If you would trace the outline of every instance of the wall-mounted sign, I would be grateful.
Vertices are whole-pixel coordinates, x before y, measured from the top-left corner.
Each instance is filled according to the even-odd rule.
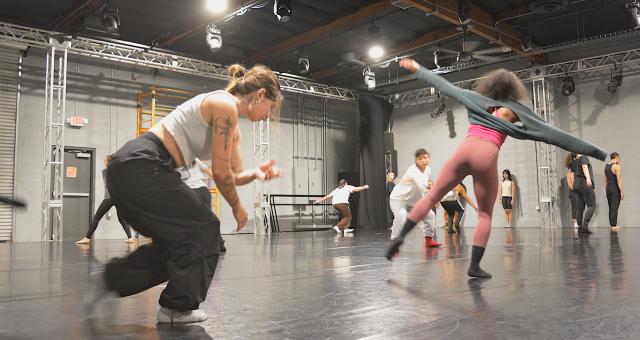
[[[84,127],[84,125],[88,123],[88,119],[87,119],[82,116],[70,116],[72,117],[68,117],[67,120],[68,124],[72,127]]]
[[[76,178],[77,176],[77,167],[66,167],[66,177],[69,178]]]

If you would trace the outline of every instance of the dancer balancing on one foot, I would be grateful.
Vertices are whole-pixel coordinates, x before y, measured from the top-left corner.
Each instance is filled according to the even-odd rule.
[[[512,73],[503,69],[495,70],[485,75],[477,84],[474,91],[459,88],[437,75],[422,67],[412,59],[401,58],[400,66],[416,74],[417,78],[433,86],[444,95],[451,97],[467,107],[470,125],[467,136],[441,170],[434,186],[425,197],[421,199],[409,214],[400,236],[392,241],[385,255],[389,260],[398,252],[404,238],[447,192],[469,175],[473,176],[473,184],[478,207],[478,220],[473,239],[472,255],[468,275],[472,277],[490,278],[491,274],[481,269],[479,265],[485,250],[490,235],[493,206],[497,195],[498,181],[497,162],[499,150],[507,135],[520,139],[525,139],[549,143],[567,150],[592,156],[602,160],[606,158],[607,152],[595,145],[582,140],[546,123],[527,107],[517,101],[527,100],[527,91],[521,81]]]

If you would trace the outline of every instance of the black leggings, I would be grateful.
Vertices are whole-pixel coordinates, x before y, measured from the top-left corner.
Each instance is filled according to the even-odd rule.
[[[92,220],[85,238],[91,238],[97,228],[100,221],[105,214],[115,205],[115,201],[110,197],[108,198],[104,198],[97,210]],[[125,219],[122,213],[116,208],[118,219],[126,234],[128,238],[132,238],[130,227],[128,223]]]
[[[199,195],[180,180],[172,160],[162,143],[155,135],[148,133],[125,144],[112,159],[107,169],[107,185],[118,207],[141,234],[153,238],[153,243],[143,245],[126,257],[111,260],[105,267],[105,279],[107,287],[123,297],[139,293],[168,280],[167,286],[161,293],[159,302],[161,306],[178,311],[196,310],[205,299],[216,269],[219,256],[220,234],[220,221],[212,212],[209,204],[205,204]]]
[[[620,203],[621,196],[617,184],[607,184],[606,190],[606,194],[609,208],[609,218],[610,226],[617,226],[618,211]]]
[[[464,214],[464,208],[460,205],[458,201],[442,201],[441,204],[448,216],[448,226],[449,230],[452,230],[453,223],[454,217],[456,212],[458,212],[458,217],[455,226],[456,230],[460,230],[460,224]]]
[[[577,205],[576,216],[577,223],[580,227],[584,229],[588,229],[588,225],[594,213],[596,201],[594,189],[590,187],[587,187],[585,178],[576,178],[574,182],[574,191],[576,194],[576,201]]]

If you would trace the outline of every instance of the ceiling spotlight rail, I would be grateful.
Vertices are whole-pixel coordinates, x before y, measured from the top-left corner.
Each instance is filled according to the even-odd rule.
[[[533,79],[543,75],[547,78],[560,78],[566,80],[569,75],[576,74],[594,72],[604,70],[615,69],[616,73],[612,77],[621,73],[624,65],[631,66],[629,65],[640,64],[640,48],[630,50],[574,60],[570,61],[534,67],[516,71],[514,71],[515,75],[524,82],[529,82]],[[437,92],[432,87],[428,87],[394,94],[388,97],[390,101],[397,107],[401,107],[419,105],[437,100]],[[453,83],[461,88],[473,88],[480,78],[474,78]],[[623,78],[619,77],[614,80],[622,79]]]
[[[228,78],[227,69],[224,65],[155,50],[148,46],[108,42],[89,38],[71,36],[63,33],[26,27],[3,22],[0,22],[0,44],[23,47],[47,48],[53,45],[65,45],[69,53],[143,66],[169,71],[216,79],[224,80]],[[299,79],[280,74],[280,81],[282,89],[286,91],[340,100],[354,100],[357,96],[350,90],[313,82],[308,80]]]

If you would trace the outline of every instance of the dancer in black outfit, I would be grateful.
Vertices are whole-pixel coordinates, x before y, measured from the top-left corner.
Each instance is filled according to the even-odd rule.
[[[104,198],[97,210],[91,222],[87,233],[84,238],[76,242],[76,244],[89,244],[93,235],[95,232],[102,217],[115,205],[115,201],[112,198],[106,185],[106,169],[113,155],[107,155],[104,160],[105,168],[102,172],[103,180],[105,184],[104,194]],[[126,243],[131,243],[135,240],[132,237],[130,225],[126,220],[121,212],[120,212],[116,206],[117,217],[127,236]]]
[[[569,153],[565,158],[565,166],[568,170],[566,176],[566,180],[570,202],[572,223],[574,228],[577,230],[578,226],[576,218],[577,214],[577,195],[574,190],[574,180],[573,165],[574,159],[577,155],[574,153]]]
[[[585,234],[592,234],[588,227],[588,225],[594,213],[596,201],[595,194],[595,189],[593,181],[593,171],[588,157],[578,154],[577,155],[573,162],[574,182],[573,186],[577,201],[577,212],[576,217],[578,225],[578,232]]]
[[[618,209],[621,201],[624,199],[624,194],[621,173],[621,168],[619,164],[620,160],[620,156],[616,151],[610,154],[611,162],[605,165],[605,170],[606,192],[609,209],[609,218],[611,229],[614,232],[620,229],[617,222]]]

